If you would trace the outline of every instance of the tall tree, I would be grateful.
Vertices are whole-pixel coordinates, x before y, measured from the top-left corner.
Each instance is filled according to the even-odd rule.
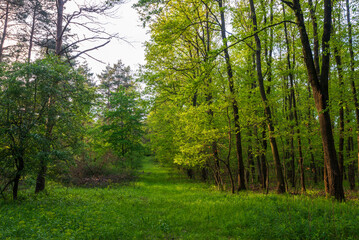
[[[232,105],[234,120],[234,128],[236,139],[236,151],[238,167],[238,191],[246,189],[245,183],[244,170],[243,157],[242,148],[242,144],[241,129],[239,123],[239,114],[238,105],[237,101],[235,97],[236,93],[233,78],[233,72],[229,54],[227,41],[226,30],[225,16],[224,11],[225,7],[223,5],[223,1],[219,0],[218,2],[220,13],[220,17],[221,21],[220,24],[221,30],[221,34],[224,50],[224,57],[225,57],[227,73],[229,88],[231,96]]]
[[[261,59],[261,42],[257,32],[258,28],[257,18],[254,4],[254,0],[250,0],[251,18],[252,18],[254,35],[256,46],[255,52],[256,56],[256,62],[257,78],[260,92],[263,105],[265,110],[266,120],[268,128],[269,138],[273,157],[275,165],[277,184],[277,193],[283,193],[286,191],[285,186],[281,163],[280,164],[280,159],[276,139],[274,136],[274,128],[271,109],[268,102],[264,85],[264,81],[262,72]]]
[[[329,42],[331,37],[332,23],[332,4],[331,0],[324,0],[324,21],[322,41],[322,62],[320,71],[316,69],[309,38],[306,29],[305,22],[300,2],[299,0],[293,0],[293,2],[282,1],[292,8],[295,14],[301,40],[305,64],[306,66],[309,82],[311,85],[319,119],[324,155],[324,162],[328,178],[328,186],[329,194],[340,201],[344,201],[344,191],[337,158],[331,124],[331,120],[328,108],[329,94],[328,87],[330,64],[330,55]]]

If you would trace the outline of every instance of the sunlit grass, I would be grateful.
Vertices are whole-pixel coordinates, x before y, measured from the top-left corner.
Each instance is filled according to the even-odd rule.
[[[192,182],[169,170],[158,166],[149,161],[145,161],[138,180],[126,186],[114,186],[99,189],[77,188],[67,188],[56,185],[51,185],[47,195],[32,196],[18,202],[0,202],[0,239],[136,239],[359,239],[359,210],[357,202],[338,203],[322,198],[313,198],[309,196],[289,195],[280,196],[273,194],[265,195],[246,192],[234,195],[213,190],[208,185]]]

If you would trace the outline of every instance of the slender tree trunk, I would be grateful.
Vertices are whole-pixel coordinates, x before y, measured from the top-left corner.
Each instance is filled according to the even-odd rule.
[[[283,175],[282,168],[280,161],[278,149],[275,137],[273,135],[274,129],[271,111],[270,107],[269,107],[264,86],[264,82],[262,73],[261,60],[261,45],[260,40],[257,33],[254,34],[256,45],[256,58],[257,74],[259,87],[261,96],[265,111],[266,118],[268,129],[270,143],[274,160],[276,173],[277,183],[277,193],[282,193],[286,192]],[[257,29],[257,19],[253,0],[250,0],[251,15],[253,24],[253,29],[256,33]]]
[[[248,150],[248,161],[250,172],[251,177],[251,181],[252,185],[254,183],[255,175],[255,171],[254,156],[253,156],[251,147],[249,145]]]
[[[3,31],[0,43],[0,62],[4,61],[3,60],[4,43],[7,35],[7,31],[9,15],[10,7],[10,1],[8,0],[6,4],[5,17]]]
[[[261,179],[263,180],[262,185],[263,189],[267,189],[268,191],[269,185],[269,176],[268,172],[269,170],[267,166],[267,161],[266,157],[267,147],[266,130],[264,126],[262,133],[262,141],[263,151],[260,156],[261,160],[261,166],[263,178]]]
[[[263,190],[266,189],[268,193],[269,183],[269,177],[268,172],[266,155],[267,149],[266,127],[266,125],[264,122],[263,128],[260,132],[259,134],[258,132],[258,128],[255,124],[254,127],[254,134],[256,137],[257,145],[262,147],[263,150],[261,151],[260,152],[259,156],[258,156],[260,164],[259,170],[261,177],[261,187]],[[252,55],[253,71],[256,72],[256,56],[254,52]],[[252,84],[252,90],[253,90],[257,87],[255,79]],[[254,79],[256,78],[251,74],[252,78]],[[260,133],[261,137],[258,136]]]
[[[312,0],[308,0],[308,2],[310,13],[313,31],[313,44],[314,62],[315,68],[317,72],[318,76],[320,73],[319,54],[319,45],[318,28],[317,19],[315,13],[315,8],[313,4]]]
[[[290,162],[291,172],[290,181],[293,188],[296,188],[295,174],[296,170],[295,165],[295,160],[294,143],[294,127],[292,126],[291,125],[292,131],[290,138]],[[293,121],[293,116],[289,119],[292,121]],[[291,102],[291,97],[290,100]],[[290,111],[292,110],[291,108]],[[291,115],[293,115],[292,113]]]
[[[290,98],[292,102],[293,110],[293,116],[295,121],[297,137],[298,146],[299,160],[300,171],[301,189],[302,193],[306,192],[305,181],[305,176],[303,162],[302,143],[299,125],[299,121],[298,117],[296,97],[294,89],[295,88],[294,83],[294,77],[292,64],[290,58],[290,47],[288,34],[287,25],[288,24],[284,23],[285,36],[286,40],[287,52],[287,64],[289,72],[290,88]],[[285,18],[285,9],[283,5],[283,12]]]
[[[38,6],[38,2],[36,2],[33,10],[32,23],[29,42],[28,56],[28,60],[27,58],[28,64],[31,60],[31,56],[33,44],[33,39],[35,30],[36,22],[37,10]]]
[[[314,183],[317,184],[318,182],[318,172],[320,172],[320,169],[317,168],[314,156],[313,151],[312,141],[310,136],[308,136],[308,142],[310,154],[311,157],[310,166],[313,178]],[[308,123],[307,127],[310,133],[312,130],[311,124],[312,120],[312,115],[311,108],[308,108]],[[309,84],[307,89],[308,91],[308,97],[311,98],[311,90]]]
[[[340,53],[337,46],[334,46],[334,51],[335,59],[337,67],[339,83],[340,100],[339,101],[339,147],[338,158],[338,162],[341,176],[343,177],[344,169],[344,126],[345,128],[344,119],[344,113],[343,94],[344,94],[343,90],[344,86],[343,79],[342,62]]]
[[[56,32],[56,39],[55,54],[59,56],[61,55],[62,46],[63,34],[63,16],[64,4],[65,4],[67,0],[56,0],[57,13]]]
[[[359,105],[357,94],[356,85],[354,79],[355,74],[354,59],[353,41],[352,30],[351,16],[350,11],[350,7],[349,0],[346,0],[347,19],[348,29],[348,35],[349,39],[348,40],[349,44],[350,62],[350,75],[349,73],[350,79],[351,87],[355,109],[357,126],[357,131],[359,131]],[[358,164],[358,174],[359,172],[359,132],[357,134],[358,154],[357,152]]]
[[[214,161],[214,177],[219,189],[220,188],[223,189],[223,181],[221,175],[220,160],[218,152],[218,146],[216,141],[213,141],[211,145],[212,145],[212,150]],[[206,24],[203,31],[203,36],[202,40],[205,48],[205,51],[204,62],[207,63],[209,62],[209,58],[208,54],[212,48],[210,46],[211,40],[209,22],[209,10],[206,5]],[[213,97],[210,88],[212,81],[210,74],[206,74],[208,75],[208,80],[207,85],[208,91],[206,94],[206,102],[209,106],[211,105],[213,101]],[[214,117],[214,113],[210,106],[207,112],[209,116],[210,120],[211,123]]]
[[[233,111],[234,119],[234,126],[236,142],[236,152],[238,168],[238,191],[247,189],[246,188],[244,174],[244,168],[241,137],[241,131],[239,123],[239,115],[238,104],[235,98],[236,93],[233,78],[233,72],[230,60],[227,43],[226,34],[226,30],[225,19],[222,0],[219,0],[218,2],[220,10],[221,22],[221,35],[224,47],[224,54],[226,63],[228,80],[231,97]]]
[[[348,170],[348,178],[351,191],[355,189],[355,160],[353,160],[349,163]],[[351,154],[354,149],[354,143],[352,135],[348,136],[347,145],[347,155],[348,159],[351,159]],[[351,131],[352,131],[350,128],[350,134],[352,134]]]
[[[55,54],[60,57],[61,53],[63,36],[63,14],[64,6],[67,0],[56,0],[57,13],[56,30],[56,39]],[[40,168],[38,172],[35,190],[35,193],[39,193],[45,189],[46,174],[47,168],[47,159],[40,162]],[[55,125],[54,115],[50,113],[47,117],[46,130],[46,137],[47,141],[50,141],[52,137],[52,131]],[[48,145],[44,150],[46,156],[48,157],[48,153],[50,153],[51,149],[50,143],[46,145]],[[52,107],[55,101],[51,95],[49,101],[49,109]]]

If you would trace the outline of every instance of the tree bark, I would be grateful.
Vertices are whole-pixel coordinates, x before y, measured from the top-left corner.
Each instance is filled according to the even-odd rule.
[[[344,165],[344,129],[345,125],[344,121],[344,115],[343,96],[344,92],[343,91],[344,86],[343,79],[342,63],[341,56],[339,51],[338,46],[334,46],[334,52],[338,75],[339,83],[339,90],[340,94],[339,105],[339,144],[338,161],[340,173],[343,179]]]
[[[7,34],[8,21],[9,17],[10,5],[10,1],[8,0],[6,4],[5,15],[4,25],[3,30],[2,37],[0,43],[0,64],[3,60],[3,56],[4,44]]]
[[[23,151],[19,152],[21,153],[16,153],[19,155],[16,160],[16,167],[17,169],[16,174],[14,179],[13,190],[13,200],[17,200],[18,196],[18,188],[21,176],[22,176],[22,171],[24,170],[24,166]]]
[[[355,189],[355,160],[354,160],[350,162],[348,168],[348,177],[350,189],[353,190]],[[348,137],[347,146],[347,156],[349,160],[351,158],[351,154],[354,149],[353,137],[351,136]],[[350,130],[351,132],[351,129]]]
[[[275,165],[277,184],[277,193],[285,193],[285,188],[284,179],[283,175],[282,168],[280,161],[278,149],[275,137],[273,135],[274,129],[271,111],[270,107],[269,107],[264,86],[264,82],[262,73],[261,60],[261,45],[259,37],[257,33],[254,34],[256,45],[256,57],[257,75],[260,92],[265,111],[266,118],[271,148]],[[251,16],[253,24],[253,29],[255,33],[257,30],[257,19],[253,0],[250,0]]]
[[[332,24],[332,9],[331,0],[324,0],[324,21],[322,43],[322,59],[321,72],[320,77],[317,73],[314,62],[311,48],[308,36],[306,31],[305,22],[299,0],[293,0],[293,4],[289,6],[294,10],[302,44],[303,55],[309,79],[312,89],[316,107],[318,113],[324,156],[324,164],[325,164],[328,181],[328,186],[329,194],[334,197],[339,201],[345,200],[343,186],[338,163],[335,147],[331,124],[331,120],[328,107],[329,98],[328,87],[330,64],[329,41],[330,41]]]
[[[33,11],[33,16],[31,29],[29,42],[28,57],[28,64],[31,60],[31,56],[33,44],[33,40],[35,29],[36,24],[37,10],[39,6],[39,3],[36,1]]]
[[[357,127],[357,131],[359,131],[359,106],[355,81],[354,80],[355,73],[354,58],[353,44],[352,27],[350,11],[350,7],[349,0],[346,0],[347,19],[348,29],[348,35],[349,39],[348,40],[349,44],[350,62],[350,82],[353,98],[354,105],[355,107],[356,119]],[[358,152],[357,154],[358,162],[358,174],[359,172],[359,132],[357,135]]]
[[[296,103],[297,105],[296,97],[294,89],[295,88],[294,83],[294,78],[293,69],[290,58],[290,47],[288,34],[287,25],[288,24],[284,23],[285,36],[286,40],[287,52],[287,64],[289,72],[290,88],[290,99],[293,103],[289,105],[293,107],[293,116],[295,121],[297,137],[298,146],[299,160],[300,171],[301,189],[301,190],[303,194],[306,190],[305,183],[305,176],[303,162],[302,143],[299,125],[299,121],[298,117],[297,108]],[[283,12],[285,18],[285,9],[283,5]]]
[[[246,190],[244,171],[243,154],[242,150],[242,146],[241,131],[239,123],[239,115],[238,104],[235,98],[236,93],[233,78],[233,72],[230,60],[226,36],[226,30],[225,19],[222,0],[219,0],[218,2],[220,10],[221,22],[221,34],[222,40],[224,47],[224,53],[226,64],[227,73],[229,88],[231,96],[232,105],[234,120],[234,125],[236,144],[236,153],[238,169],[238,186],[237,191]]]
[[[56,32],[56,39],[55,54],[59,56],[61,55],[62,46],[63,34],[63,16],[64,4],[65,4],[67,0],[56,0],[57,13]]]
[[[47,166],[43,159],[40,163],[40,171],[39,169],[36,181],[35,193],[38,193],[44,190],[45,190],[46,176]]]

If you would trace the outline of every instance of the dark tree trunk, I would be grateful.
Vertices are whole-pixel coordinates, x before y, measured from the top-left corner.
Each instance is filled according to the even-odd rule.
[[[17,169],[16,174],[14,179],[13,190],[13,200],[17,200],[18,196],[18,190],[20,179],[22,175],[22,171],[24,170],[24,163],[23,154],[21,153],[18,154],[20,155],[16,160],[16,167]]]
[[[299,122],[297,108],[297,104],[296,97],[294,89],[295,88],[294,83],[293,67],[290,58],[290,46],[288,34],[287,25],[288,24],[284,23],[285,36],[286,40],[287,52],[287,64],[289,72],[290,88],[290,99],[292,103],[292,104],[289,105],[293,107],[293,109],[292,113],[295,121],[297,137],[298,147],[299,161],[298,161],[300,169],[300,170],[301,191],[304,193],[306,191],[305,182],[305,176],[303,162],[302,143],[299,125]],[[283,5],[283,13],[285,17],[285,9]],[[292,149],[294,148],[293,143],[293,138],[292,141]],[[293,136],[294,134],[294,129],[293,131]]]
[[[350,79],[351,87],[353,98],[355,108],[357,127],[357,131],[359,131],[359,106],[356,88],[356,85],[354,79],[355,74],[354,58],[353,43],[352,28],[350,11],[350,7],[349,0],[346,0],[347,19],[348,29],[349,44],[350,62]],[[357,155],[358,161],[358,174],[359,172],[359,133],[357,133],[357,139],[358,151]]]
[[[348,168],[348,178],[351,191],[355,189],[355,160],[354,160],[350,162]],[[351,158],[351,154],[354,149],[354,146],[353,137],[351,136],[348,137],[347,148],[347,155],[349,160]]]
[[[263,147],[263,151],[255,158],[257,158],[258,172],[258,179],[261,185],[262,190],[263,189],[266,189],[267,177],[267,171],[266,158],[265,153],[267,149],[267,143],[265,138],[266,136],[264,127],[262,134],[263,140],[261,141],[259,140],[258,135],[258,127],[256,126],[254,126],[254,135],[258,137],[256,137],[257,145],[258,145]]]
[[[257,169],[258,169],[257,181],[260,183],[262,183],[262,177],[263,177],[261,173],[261,169],[260,156],[256,156]]]
[[[67,0],[56,0],[57,13],[56,32],[56,39],[55,54],[59,56],[61,55],[62,46],[63,36],[63,18],[64,4],[65,4]]]
[[[40,163],[40,170],[38,172],[37,178],[36,182],[35,193],[38,193],[44,190],[45,190],[46,176],[47,167],[44,161],[42,160]]]
[[[310,166],[313,178],[314,183],[317,184],[318,182],[318,171],[316,165],[314,156],[313,151],[312,144],[311,146],[311,141],[310,136],[308,139],[309,149],[311,157]]]
[[[218,187],[218,188],[223,189],[223,181],[221,175],[220,160],[218,152],[218,146],[216,141],[213,141],[211,145],[212,147],[212,151],[214,162],[214,172],[213,170],[215,180]],[[203,36],[202,40],[205,47],[205,51],[204,62],[207,63],[209,62],[209,58],[208,53],[209,53],[211,49],[210,45],[211,41],[210,33],[209,20],[209,10],[206,5],[206,24],[203,31]],[[209,74],[208,75],[208,80],[207,85],[208,91],[206,94],[206,102],[209,106],[211,105],[213,101],[213,97],[211,92],[210,87],[212,80]],[[210,120],[211,123],[214,117],[214,113],[213,111],[210,107],[207,112]]]
[[[340,94],[339,107],[340,105],[339,112],[339,144],[338,161],[340,173],[343,178],[344,168],[344,129],[345,125],[344,121],[344,115],[343,96],[344,92],[343,90],[344,86],[343,79],[342,62],[340,52],[339,54],[338,46],[334,46],[334,51],[335,59],[337,67],[339,83],[339,90]]]
[[[266,156],[267,148],[266,131],[264,126],[262,133],[262,137],[263,139],[262,141],[263,151],[260,156],[261,160],[261,169],[263,178],[262,179],[262,188],[264,189],[268,189],[269,185],[269,176],[268,172]]]
[[[341,201],[345,200],[343,186],[338,163],[335,147],[331,124],[331,120],[328,108],[329,97],[328,88],[328,84],[330,65],[329,43],[331,35],[332,22],[331,17],[332,9],[331,0],[324,0],[324,21],[322,42],[322,50],[323,54],[322,59],[321,73],[319,78],[316,70],[313,59],[312,51],[307,33],[306,31],[305,22],[299,0],[293,0],[293,5],[290,5],[294,10],[299,31],[302,44],[304,59],[307,70],[309,81],[311,85],[316,106],[318,112],[324,155],[324,162],[326,169],[328,181],[328,186],[329,194],[338,200]]]
[[[312,23],[313,33],[313,44],[314,62],[315,68],[317,72],[318,76],[320,73],[319,54],[319,45],[318,28],[317,19],[315,13],[315,7],[313,4],[312,0],[308,0],[308,2],[310,13]]]
[[[241,131],[239,123],[239,115],[238,104],[235,98],[236,94],[235,89],[233,78],[233,72],[230,60],[226,36],[226,30],[225,19],[222,0],[219,0],[218,2],[220,10],[221,22],[221,35],[224,47],[224,53],[226,64],[229,88],[230,91],[232,104],[234,121],[234,126],[236,142],[236,151],[238,170],[238,186],[237,190],[239,191],[247,189],[246,188],[244,174],[244,170],[243,155],[242,148]]]
[[[201,170],[201,177],[202,181],[207,181],[208,177],[208,172],[206,167],[203,167]]]
[[[193,169],[191,168],[187,168],[186,170],[187,176],[189,179],[193,179],[193,174],[194,176]]]
[[[258,34],[254,34],[256,45],[256,58],[257,74],[259,87],[262,100],[264,106],[266,119],[268,128],[269,138],[275,166],[277,182],[277,193],[285,193],[285,188],[284,179],[282,171],[282,167],[280,161],[278,149],[275,137],[273,135],[274,129],[271,111],[270,107],[269,107],[264,86],[264,82],[262,73],[261,60],[261,44],[259,39]],[[250,0],[251,15],[253,24],[253,29],[256,33],[257,29],[257,19],[253,0]]]
[[[310,164],[310,166],[313,178],[314,183],[317,184],[318,182],[318,171],[320,174],[321,170],[317,168],[313,152],[312,142],[310,136],[308,138],[308,142],[311,159]],[[312,113],[310,108],[308,108],[308,123],[307,127],[310,133],[310,131],[312,131],[311,123],[312,121]],[[309,84],[308,86],[308,93],[310,99],[311,97],[311,92]]]
[[[248,150],[248,161],[250,172],[251,183],[253,184],[254,183],[255,175],[255,169],[254,158],[253,156],[251,147],[249,145]]]
[[[290,140],[290,167],[291,169],[290,182],[293,188],[297,187],[296,186],[295,181],[295,174],[296,170],[295,165],[295,161],[294,144],[294,132],[292,132]],[[293,120],[291,117],[291,121]],[[292,129],[293,131],[293,127],[292,125]]]

